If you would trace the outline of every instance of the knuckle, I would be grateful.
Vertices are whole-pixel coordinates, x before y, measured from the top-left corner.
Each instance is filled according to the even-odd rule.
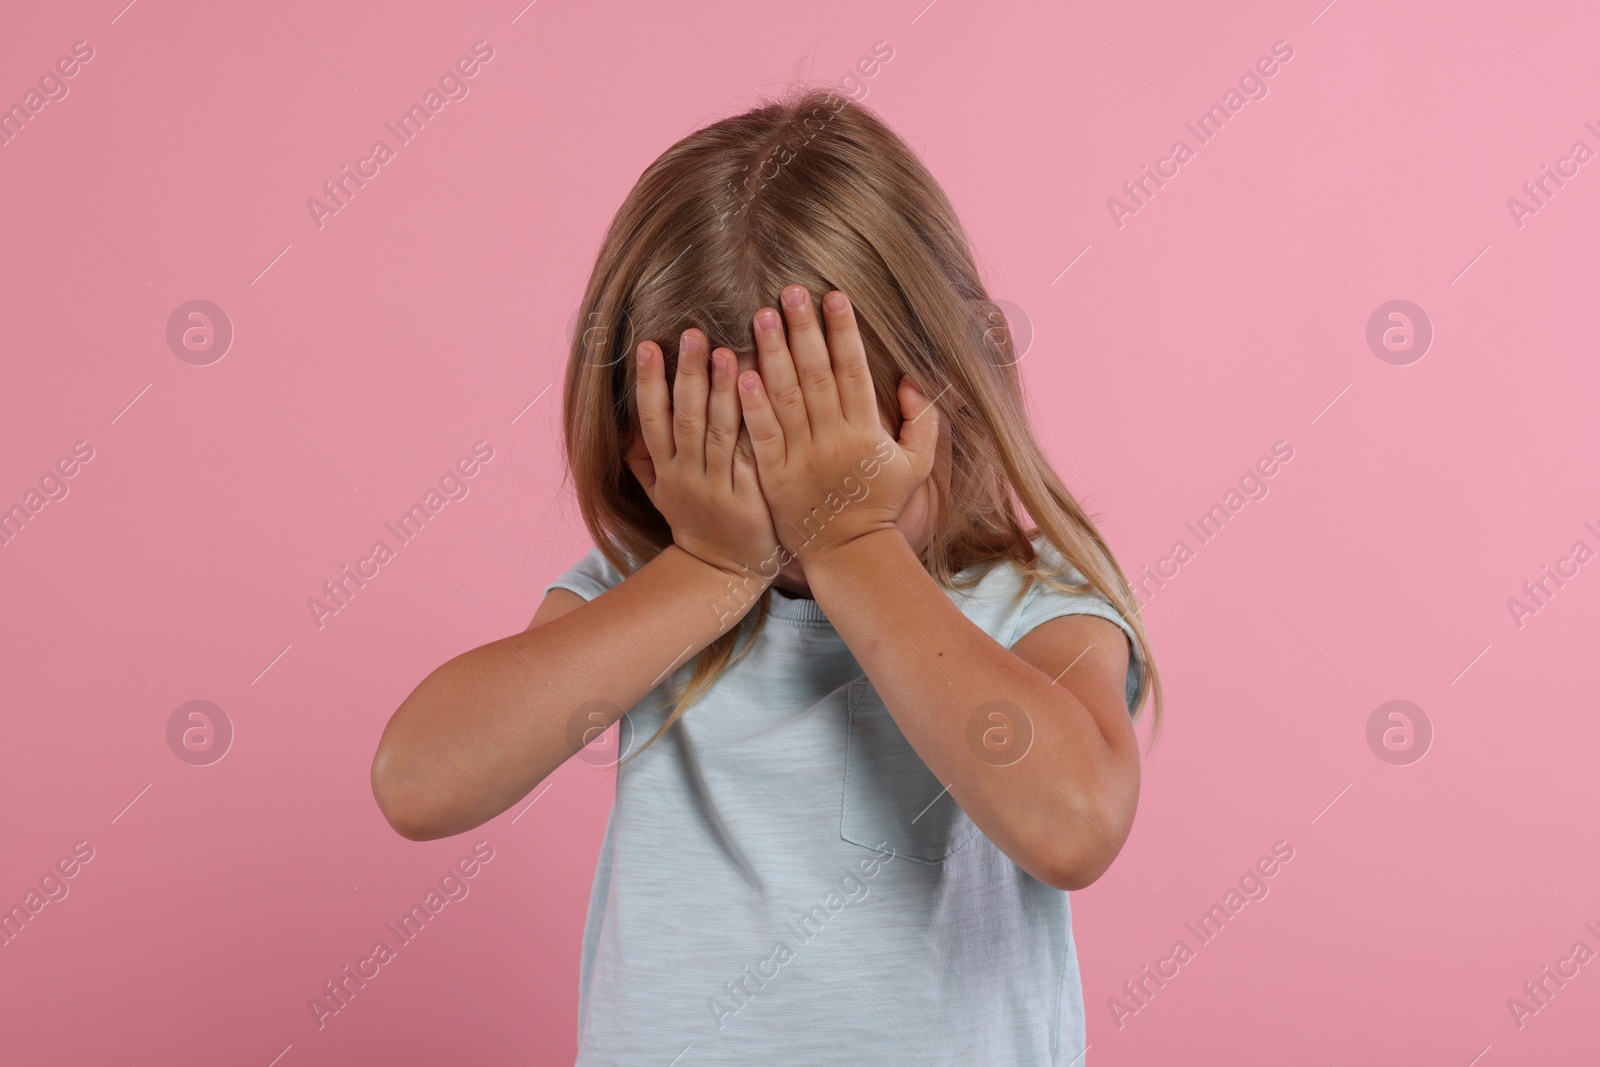
[[[870,370],[864,361],[854,360],[849,360],[842,365],[837,372],[840,378],[854,382],[861,381],[870,381]]]
[[[676,432],[685,435],[692,435],[699,431],[699,421],[686,408],[677,408],[673,416],[673,427]]]
[[[808,366],[802,373],[806,385],[817,388],[824,388],[835,379],[830,368],[818,366]]]
[[[790,406],[802,401],[802,392],[797,382],[787,381],[769,389],[771,398],[774,404],[784,406]]]

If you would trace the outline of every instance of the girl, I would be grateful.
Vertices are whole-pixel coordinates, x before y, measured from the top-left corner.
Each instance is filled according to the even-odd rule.
[[[609,229],[583,301],[565,383],[565,447],[582,514],[597,546],[552,582],[527,631],[458,656],[428,675],[390,720],[373,763],[373,792],[395,830],[416,841],[461,833],[508,809],[570,757],[609,763],[585,745],[619,721],[622,760],[583,935],[578,1065],[1082,1065],[1085,1021],[1067,895],[1100,877],[1129,835],[1139,788],[1139,754],[1130,714],[1161,693],[1130,587],[1102,538],[1047,463],[1029,428],[1014,350],[983,287],[953,208],[915,154],[869,110],[832,94],[813,91],[718,122],[681,140],[646,169]]]

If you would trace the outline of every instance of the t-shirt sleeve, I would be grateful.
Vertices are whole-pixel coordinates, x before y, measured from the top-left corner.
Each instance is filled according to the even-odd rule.
[[[1129,646],[1129,663],[1125,684],[1125,702],[1131,714],[1145,670],[1144,659],[1132,627],[1108,598],[1092,590],[1083,594],[1065,593],[1035,579],[1018,609],[1006,648],[1012,647],[1035,627],[1052,619],[1066,615],[1087,614],[1104,618],[1118,626],[1125,633]],[[1082,574],[1049,544],[1035,541],[1042,560],[1053,566],[1067,569],[1066,581],[1082,581]]]
[[[591,600],[623,581],[623,576],[605,557],[598,546],[591,548],[588,552],[549,583],[544,590],[545,595],[553,588],[562,588],[575,593],[586,600]]]

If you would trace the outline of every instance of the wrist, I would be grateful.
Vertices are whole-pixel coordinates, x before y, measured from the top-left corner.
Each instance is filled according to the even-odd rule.
[[[798,556],[809,578],[830,572],[850,569],[881,555],[884,550],[897,542],[910,548],[897,524],[885,520],[852,532],[818,546]]]
[[[678,551],[709,569],[736,581],[750,580],[770,583],[777,576],[780,565],[794,557],[780,547],[773,550],[766,559],[754,562],[747,561],[739,554],[727,552],[714,547],[693,542],[687,543],[675,540],[669,547]]]
[[[777,557],[764,567],[759,564],[754,568],[742,563],[710,561],[674,543],[664,551],[680,554],[705,578],[704,594],[707,607],[723,632],[735,625],[746,615],[776,578],[779,564]]]

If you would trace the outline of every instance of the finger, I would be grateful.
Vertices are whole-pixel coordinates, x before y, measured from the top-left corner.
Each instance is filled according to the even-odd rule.
[[[672,427],[677,453],[689,470],[704,470],[707,403],[709,387],[706,344],[698,330],[688,329],[680,336],[677,365],[672,395]]]
[[[754,316],[759,372],[759,384],[764,401],[768,403],[786,438],[798,444],[807,441],[810,435],[805,399],[798,381],[795,367],[785,339],[781,320],[776,311],[764,307]]]
[[[712,368],[706,439],[705,469],[713,484],[731,484],[733,464],[733,450],[740,430],[740,405],[735,393],[737,364],[735,353],[726,348],[717,348],[711,355]]]
[[[825,338],[815,311],[811,294],[804,286],[794,285],[785,289],[781,295],[788,332],[788,345],[807,408],[809,424],[814,432],[824,427],[836,426],[842,422],[839,394],[829,353],[830,338]]]
[[[636,401],[640,426],[650,458],[659,463],[669,462],[674,456],[675,450],[671,428],[670,399],[666,390],[662,350],[652,341],[644,341],[636,349]]]
[[[758,468],[753,445],[747,425],[741,424],[733,451],[734,485],[735,493],[752,492],[759,497],[761,493],[758,477]]]
[[[908,376],[902,378],[898,392],[903,421],[898,442],[919,478],[926,478],[932,469],[939,435],[939,413],[937,408]]]
[[[761,376],[752,370],[740,374],[738,391],[745,424],[758,469],[779,470],[785,462],[787,445],[784,430],[778,419]]]
[[[842,292],[835,290],[825,295],[823,302],[823,315],[827,333],[827,342],[838,390],[840,407],[844,420],[851,425],[877,425],[879,418],[876,396],[863,342],[850,301]]]

